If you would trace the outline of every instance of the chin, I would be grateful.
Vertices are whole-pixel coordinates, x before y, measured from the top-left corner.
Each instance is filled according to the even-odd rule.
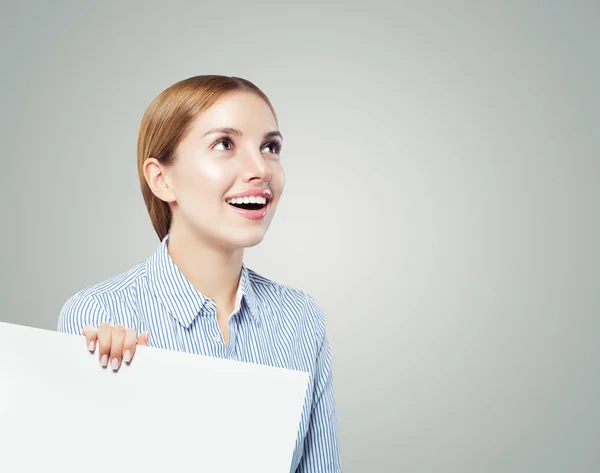
[[[230,247],[237,249],[250,248],[256,246],[264,240],[265,234],[264,230],[259,232],[243,232],[227,239]]]

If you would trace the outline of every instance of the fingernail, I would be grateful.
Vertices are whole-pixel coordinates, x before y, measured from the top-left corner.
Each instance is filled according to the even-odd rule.
[[[90,341],[88,348],[90,352],[93,352],[95,348],[95,343],[92,339],[92,341]]]
[[[124,355],[124,361],[128,363],[131,359],[131,351],[127,349]]]
[[[106,354],[102,356],[101,361],[101,365],[104,367],[106,367],[108,362],[108,354],[107,356]]]
[[[117,358],[113,358],[111,364],[111,366],[113,370],[117,370],[119,366],[119,362]]]

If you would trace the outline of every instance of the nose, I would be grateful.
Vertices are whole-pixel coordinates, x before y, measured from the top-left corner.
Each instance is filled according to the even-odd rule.
[[[260,152],[247,152],[243,160],[243,177],[245,182],[250,182],[258,180],[258,181],[267,182],[271,179],[271,169],[268,163]]]

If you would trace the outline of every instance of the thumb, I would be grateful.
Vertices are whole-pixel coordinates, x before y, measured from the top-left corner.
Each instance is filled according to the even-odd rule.
[[[143,332],[139,337],[137,343],[137,345],[143,345],[147,346],[148,344],[148,332]]]

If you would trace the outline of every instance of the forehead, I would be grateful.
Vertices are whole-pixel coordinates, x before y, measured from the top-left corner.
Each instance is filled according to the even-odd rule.
[[[194,121],[192,129],[197,132],[203,132],[213,128],[224,127],[238,128],[245,133],[251,133],[264,134],[264,132],[278,129],[276,121],[270,108],[264,100],[252,92],[238,91],[228,93],[219,99],[209,108],[200,114]]]

